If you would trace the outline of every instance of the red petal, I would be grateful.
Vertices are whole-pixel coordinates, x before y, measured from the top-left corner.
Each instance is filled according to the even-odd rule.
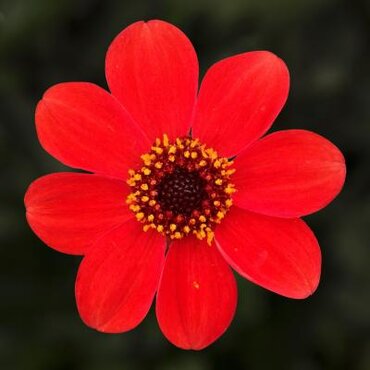
[[[31,184],[25,196],[25,202],[28,223],[33,230],[47,245],[61,252],[72,254],[84,254],[96,239],[111,229],[121,224],[134,216],[128,208],[124,200],[127,195],[127,185],[122,181],[104,178],[97,175],[70,173],[58,173],[45,176],[38,179]]]
[[[235,161],[236,172],[233,178],[237,191],[234,197],[234,201],[237,206],[268,215],[282,217],[297,217],[317,211],[327,205],[339,192],[343,186],[346,170],[343,156],[337,147],[323,137],[308,131],[298,130],[288,130],[270,134],[239,155]]]
[[[237,293],[235,279],[231,271],[219,253],[214,245],[210,246],[204,242],[199,241],[192,237],[188,237],[171,244],[167,257],[157,296],[156,313],[160,327],[165,336],[175,345],[181,348],[199,350],[209,345],[224,333],[233,318],[237,300]]]
[[[193,136],[198,137],[201,141],[214,148],[224,156],[231,156],[237,154],[244,148],[264,134],[270,127],[285,103],[289,88],[289,73],[283,61],[270,52],[262,51],[255,51],[242,54],[222,60],[211,67],[207,73],[201,85],[195,120],[193,127]]]
[[[141,154],[146,152],[151,145],[140,129],[133,121],[118,101],[107,92],[94,84],[86,83],[63,83],[54,86],[47,90],[36,109],[36,125],[39,139],[44,149],[63,163],[72,167],[78,168],[119,178],[126,178],[128,169],[137,162]]]
[[[130,220],[118,228],[107,234],[99,240],[84,258],[80,266],[76,282],[76,297],[78,309],[82,320],[89,326],[103,332],[116,333],[127,331],[133,329],[144,319],[152,303],[164,263],[165,241],[163,237],[155,231],[143,232],[142,225],[135,220]]]
[[[114,40],[109,48],[106,59],[106,77],[111,91],[123,104],[152,140],[166,133],[172,138],[185,135],[189,129],[190,121],[195,103],[198,81],[198,64],[196,54],[191,43],[179,29],[172,25],[162,21],[155,20],[148,22],[138,22],[131,25],[120,33]]]
[[[221,252],[232,267],[244,277],[257,284],[281,295],[292,298],[305,298],[316,290],[320,278],[321,262],[321,252],[317,241],[314,235],[307,225],[301,219],[283,219],[259,215],[234,207],[216,230],[216,242]]]

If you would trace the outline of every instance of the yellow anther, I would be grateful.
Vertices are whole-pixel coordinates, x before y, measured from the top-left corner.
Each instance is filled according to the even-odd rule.
[[[173,155],[169,155],[168,159],[170,160],[168,161],[174,162],[175,160],[175,156]]]
[[[160,155],[161,154],[163,153],[163,148],[159,147],[152,147],[152,149],[155,153]]]
[[[170,146],[168,150],[168,154],[175,154],[177,149],[176,148],[176,147],[172,145],[173,146]]]
[[[207,150],[206,148],[206,151],[209,157],[213,160],[217,159],[218,156],[216,150],[215,152],[212,148],[208,148]]]
[[[195,139],[191,141],[190,147],[193,148],[194,148],[198,145],[199,141],[198,139]]]
[[[142,184],[141,184],[140,188],[143,190],[148,190],[149,188],[148,184],[144,183]]]
[[[132,193],[130,194],[129,194],[126,200],[126,203],[131,203],[131,202],[136,200],[136,195]]]
[[[192,217],[189,221],[190,226],[191,225],[195,225],[196,224],[196,220],[193,218]]]
[[[152,214],[150,214],[147,218],[149,222],[155,221],[154,220],[154,215]]]
[[[222,179],[216,179],[215,182],[216,185],[222,185],[223,182]]]
[[[220,221],[221,220],[223,219],[225,215],[224,212],[219,211],[218,213],[217,211],[217,217]]]
[[[224,190],[225,193],[228,194],[233,194],[236,190],[229,184]]]
[[[177,138],[176,141],[177,146],[181,149],[185,148],[184,147],[183,143],[182,145],[182,140],[179,138]]]
[[[141,174],[137,173],[133,176],[133,179],[136,181],[140,181],[142,178]]]
[[[148,202],[149,201],[149,197],[147,196],[142,196],[141,199],[143,202]]]
[[[144,217],[144,213],[142,212],[138,212],[140,213],[136,213],[136,217],[138,221],[139,219],[139,221],[143,219]]]
[[[233,203],[232,199],[226,199],[225,203],[226,207],[229,207],[227,208],[231,207],[231,206]]]
[[[161,144],[161,140],[158,138],[156,138],[155,143],[156,146],[160,146]]]
[[[214,233],[211,231],[207,231],[207,242],[210,246],[211,245],[214,237]]]
[[[177,228],[178,227],[174,224],[170,224],[170,228],[171,232],[174,232]]]
[[[130,205],[129,209],[133,211],[134,212],[138,212],[140,210],[140,206],[139,205],[135,205],[134,204]]]
[[[186,226],[183,227],[183,231],[188,234],[190,231],[190,227],[186,225]]]
[[[206,217],[204,215],[200,215],[202,216],[199,216],[199,221],[202,222],[206,222]]]
[[[149,166],[151,164],[152,158],[151,160],[151,155],[149,154],[145,154],[141,156],[141,158],[146,166]]]
[[[143,228],[144,232],[146,232],[151,228],[153,227],[150,225],[144,225]]]
[[[226,171],[226,175],[230,176],[231,175],[234,173],[235,173],[236,169],[230,169]]]
[[[191,153],[191,157],[192,159],[196,159],[198,157],[198,153],[194,151],[192,152]]]
[[[174,238],[177,239],[181,239],[183,235],[179,232],[175,232],[174,234]]]
[[[219,203],[221,202],[217,200],[213,202],[214,206],[219,207],[221,203]]]
[[[167,134],[164,134],[163,137],[163,146],[166,147],[169,145],[169,140]]]
[[[153,199],[149,201],[149,206],[154,206],[156,204],[156,200]]]
[[[199,163],[200,166],[203,167],[207,165],[207,162],[205,160],[201,160]]]
[[[161,162],[156,162],[154,166],[156,167],[154,168],[161,169],[163,165],[163,163]]]
[[[221,167],[221,161],[219,160],[215,160],[213,164],[213,165],[216,169],[220,167]]]
[[[143,167],[141,170],[142,173],[147,176],[151,174],[151,170],[149,168]]]
[[[185,151],[184,153],[184,157],[187,158],[191,157],[190,156],[190,152],[189,151]]]
[[[161,233],[161,231],[162,233],[164,229],[163,225],[158,225],[157,227],[157,231]]]
[[[128,179],[126,182],[129,186],[134,187],[136,184],[135,180],[132,178]]]
[[[128,172],[130,176],[133,176],[135,173],[136,172],[132,169],[129,169]]]

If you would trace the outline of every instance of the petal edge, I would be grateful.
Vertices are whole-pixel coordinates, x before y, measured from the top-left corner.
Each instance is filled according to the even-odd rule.
[[[224,59],[213,65],[207,72],[201,84],[193,127],[193,136],[198,138],[203,142],[217,150],[223,156],[230,157],[235,155],[263,135],[270,127],[284,105],[288,96],[289,86],[289,72],[284,62],[271,52],[263,51],[255,51],[241,54]]]
[[[346,171],[343,155],[335,145],[321,136],[312,132],[303,130],[286,130],[276,132],[266,136],[240,154],[235,160],[236,172],[232,178],[237,190],[233,198],[236,205],[251,211],[277,217],[299,217],[315,212],[324,207],[333,200],[343,187]]]
[[[151,306],[163,266],[164,260],[165,243],[164,238],[155,231],[143,232],[142,227],[136,220],[131,220],[102,237],[84,258],[79,268],[75,288],[77,307],[82,320],[89,326],[101,332],[118,333],[131,330],[138,325],[145,317]]]
[[[112,94],[116,96],[148,135],[151,141],[165,133],[172,139],[186,134],[190,126],[190,122],[195,104],[198,85],[198,63],[195,51],[191,43],[183,32],[171,24],[158,20],[152,20],[148,22],[139,21],[127,27],[114,39],[109,48],[106,57],[106,78]]]
[[[217,250],[215,244],[211,246],[192,237],[188,237],[183,240],[177,241],[171,245],[167,257],[157,296],[156,311],[158,322],[162,331],[169,341],[181,348],[199,350],[206,347],[220,337],[226,330],[234,316],[237,298],[236,282],[232,272]]]
[[[29,224],[36,235],[45,243],[52,248],[64,253],[73,254],[84,254],[94,242],[98,238],[111,229],[123,223],[134,216],[125,203],[125,199],[128,190],[126,184],[121,181],[91,174],[69,173],[55,173],[40,178],[31,183],[25,195],[26,216]]]
[[[228,262],[239,274],[252,282],[276,293],[289,298],[302,299],[307,297],[315,291],[319,283],[321,270],[321,253],[319,245],[313,233],[301,219],[285,219],[259,215],[234,207],[215,231],[216,244],[224,257]]]

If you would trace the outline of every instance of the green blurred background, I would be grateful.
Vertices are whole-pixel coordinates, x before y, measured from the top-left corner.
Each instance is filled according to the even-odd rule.
[[[0,0],[0,240],[0,369],[31,370],[132,370],[145,369],[208,370],[212,369],[291,370],[370,370],[370,193],[370,2],[365,0],[182,0],[144,1]],[[43,245],[28,228],[24,218],[23,195],[28,184],[36,177],[65,169],[41,149],[34,130],[34,108],[45,89],[58,82],[85,80],[107,87],[104,78],[104,56],[109,43],[120,30],[136,20],[160,18],[178,25],[192,40],[198,52],[202,73],[213,63],[221,58],[248,50],[268,49],[282,57],[290,68],[292,83],[288,102],[273,129],[298,128],[316,131],[336,143],[344,152],[348,166],[348,178],[343,192],[328,208],[306,219],[319,239],[323,254],[323,272],[321,284],[314,296],[304,301],[287,300],[239,278],[239,302],[235,319],[226,334],[208,349],[200,352],[181,351],[169,344],[160,333],[153,313],[134,331],[120,335],[103,335],[84,326],[76,312],[73,289],[79,258],[59,254]]]

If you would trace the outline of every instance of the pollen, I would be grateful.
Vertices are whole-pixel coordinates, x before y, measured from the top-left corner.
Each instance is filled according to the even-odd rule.
[[[201,240],[205,239],[209,245],[213,242],[215,228],[225,216],[232,204],[232,195],[236,190],[231,181],[231,177],[235,171],[232,161],[219,156],[214,149],[207,147],[198,140],[190,137],[179,137],[171,142],[166,134],[161,139],[157,138],[148,153],[141,155],[142,164],[138,170],[129,169],[127,183],[131,189],[131,193],[126,197],[126,202],[138,221],[143,224],[143,231],[155,230],[172,240],[180,239],[188,235],[194,235]]]

